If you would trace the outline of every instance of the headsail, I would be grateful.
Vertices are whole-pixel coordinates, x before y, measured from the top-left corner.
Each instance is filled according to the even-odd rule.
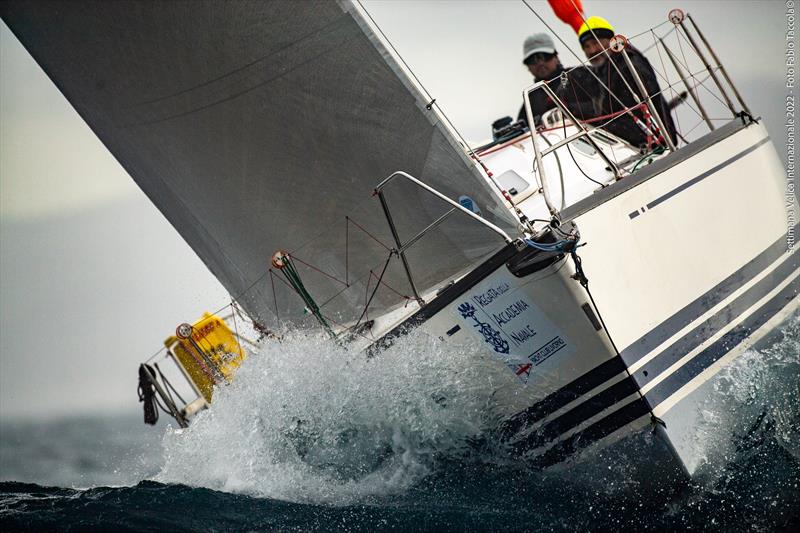
[[[516,222],[443,124],[352,3],[281,0],[229,2],[61,1],[3,2],[0,9],[3,19],[120,163],[224,285],[254,318],[269,326],[284,320],[300,325],[308,319],[300,300],[269,272],[270,256],[281,248],[301,259],[305,285],[335,322],[357,319],[387,257],[391,235],[377,200],[371,197],[372,187],[393,171],[404,170],[454,199],[468,194],[486,219],[512,233]],[[458,214],[407,251],[419,288],[428,289],[486,257],[503,244],[490,231]],[[445,212],[442,203],[419,189],[395,185],[387,194],[400,233],[407,238]],[[397,260],[392,259],[368,312],[378,313],[402,302],[410,289]]]

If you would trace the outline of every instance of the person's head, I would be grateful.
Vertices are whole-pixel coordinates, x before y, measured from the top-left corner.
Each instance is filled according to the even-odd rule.
[[[544,33],[538,33],[528,37],[524,42],[523,47],[523,63],[534,77],[536,81],[546,81],[552,78],[558,69],[560,62],[552,40],[550,36]]]
[[[614,29],[608,21],[601,17],[593,16],[588,18],[580,28],[578,32],[579,41],[586,56],[594,67],[603,65],[607,59],[606,55],[600,52],[608,48],[611,39],[615,34]]]

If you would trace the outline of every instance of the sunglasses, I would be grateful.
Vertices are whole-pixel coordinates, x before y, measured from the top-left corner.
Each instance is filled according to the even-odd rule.
[[[532,55],[525,59],[524,63],[526,66],[530,66],[540,62],[546,62],[551,60],[556,54],[551,54],[540,52],[541,53],[536,53]]]

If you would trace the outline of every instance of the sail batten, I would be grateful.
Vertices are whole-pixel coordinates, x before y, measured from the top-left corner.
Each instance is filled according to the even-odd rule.
[[[387,260],[388,250],[347,223],[349,217],[383,244],[394,245],[378,201],[371,197],[373,187],[389,174],[403,169],[455,200],[468,195],[485,218],[511,233],[517,225],[500,199],[470,161],[436,111],[425,108],[425,99],[404,68],[397,63],[356,6],[348,2],[263,1],[158,3],[126,0],[117,2],[5,2],[0,5],[1,16],[99,138],[220,281],[254,318],[269,326],[283,321],[302,326],[310,323],[302,303],[269,267],[270,256],[278,249],[292,251],[314,268],[298,267],[305,286],[333,320],[344,324],[361,316],[367,291],[377,283],[374,272]],[[465,216],[455,217],[407,251],[417,285],[425,291],[482,260],[504,244],[490,231]],[[422,190],[394,184],[387,192],[400,233],[407,238],[440,216],[447,207]],[[375,314],[404,303],[409,284],[396,259],[392,259],[369,311]]]

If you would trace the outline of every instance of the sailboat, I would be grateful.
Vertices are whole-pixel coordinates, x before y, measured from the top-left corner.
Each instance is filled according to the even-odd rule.
[[[495,433],[532,466],[547,467],[609,444],[648,426],[661,436],[686,474],[692,475],[703,461],[693,436],[698,406],[714,396],[713,376],[798,310],[798,255],[791,244],[797,223],[787,225],[787,212],[797,213],[796,197],[787,206],[786,174],[762,123],[747,109],[710,48],[677,10],[668,16],[677,32],[689,39],[727,103],[731,118],[690,143],[643,152],[599,126],[577,119],[557,96],[539,131],[512,124],[499,128],[492,142],[474,147],[462,139],[358,2],[332,2],[3,2],[2,18],[119,162],[217,277],[262,334],[277,335],[286,329],[320,329],[373,357],[413,328],[449,343],[468,346],[507,370],[492,384],[503,418]],[[194,331],[196,324],[177,332],[191,350]],[[525,90],[530,125],[529,93],[550,88],[541,83]],[[621,37],[607,53],[626,53]],[[194,359],[213,368],[218,359]],[[199,406],[177,414],[187,420]],[[231,344],[240,359],[242,346]]]

